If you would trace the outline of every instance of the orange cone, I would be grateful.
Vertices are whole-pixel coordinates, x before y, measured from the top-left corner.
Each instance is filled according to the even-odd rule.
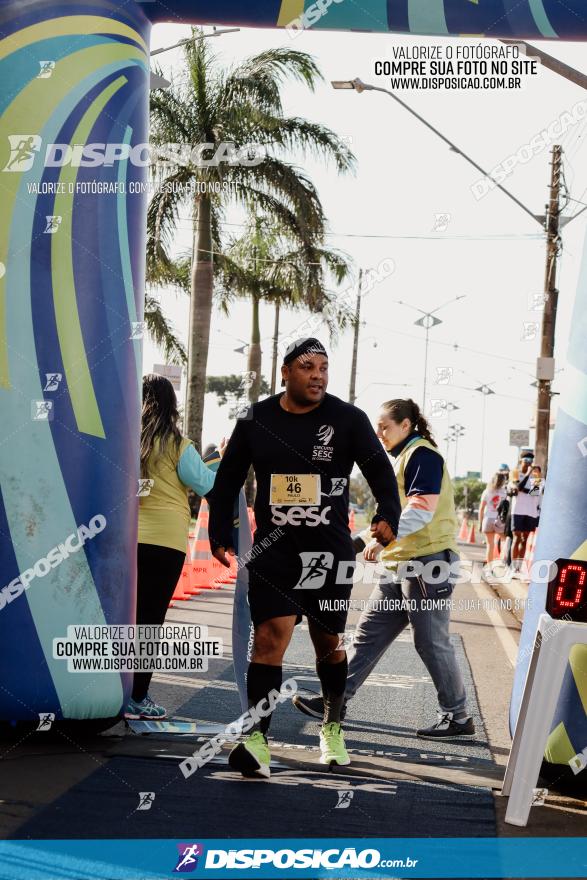
[[[189,593],[190,573],[188,565],[184,565],[178,582],[172,596],[172,600],[187,600],[192,597]]]
[[[471,544],[475,544],[476,542],[476,537],[474,524],[471,524],[471,525],[467,541],[467,543]]]
[[[466,518],[463,518],[457,540],[466,542],[468,533],[468,522]]]
[[[355,511],[351,508],[349,515],[349,528],[351,532],[355,530],[356,525],[355,518]]]
[[[208,530],[209,516],[209,508],[206,500],[202,499],[197,522],[195,537],[191,542],[190,553],[191,570],[190,585],[193,589],[220,589],[220,585],[227,569],[211,555]]]

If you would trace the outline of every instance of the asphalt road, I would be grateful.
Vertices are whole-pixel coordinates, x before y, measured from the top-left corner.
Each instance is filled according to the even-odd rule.
[[[454,613],[452,629],[478,731],[475,741],[438,744],[416,739],[414,729],[435,719],[435,692],[406,630],[350,705],[345,732],[353,765],[331,774],[317,763],[317,724],[286,705],[278,708],[272,727],[272,749],[275,765],[271,785],[272,799],[266,798],[267,784],[240,780],[227,768],[225,751],[188,781],[178,772],[178,763],[209,737],[137,736],[121,723],[104,734],[87,739],[61,734],[52,737],[36,734],[15,742],[0,742],[0,837],[11,839],[65,837],[182,837],[193,825],[193,804],[199,804],[199,836],[531,836],[585,836],[587,803],[550,792],[543,807],[533,807],[527,829],[505,825],[505,801],[498,795],[511,744],[507,719],[520,624],[513,613],[495,606],[496,595],[487,584],[458,587],[460,598],[472,600],[466,609]],[[212,661],[208,672],[157,675],[151,693],[175,718],[225,725],[241,713],[231,665],[232,587],[203,594],[170,610],[167,620],[203,624],[224,640],[224,659]],[[286,659],[286,675],[293,675],[300,686],[319,690],[308,634],[303,625],[296,633]],[[154,793],[152,808],[138,811],[139,792]],[[353,598],[367,598],[372,587],[364,583],[357,586]],[[341,791],[354,793],[348,807],[340,808]],[[467,555],[481,559],[481,548],[463,548]],[[358,611],[349,616],[349,631],[356,625]]]

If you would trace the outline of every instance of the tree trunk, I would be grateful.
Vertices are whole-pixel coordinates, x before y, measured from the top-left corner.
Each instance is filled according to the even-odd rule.
[[[249,389],[249,399],[251,404],[256,403],[259,398],[261,375],[261,355],[260,336],[259,313],[260,302],[258,297],[254,296],[252,302],[252,319],[251,342],[249,347],[248,362],[248,370],[254,373],[255,377]],[[255,497],[255,482],[253,469],[250,467],[245,484],[245,493],[248,506],[253,506]]]
[[[248,370],[256,375],[255,376],[249,390],[249,398],[251,403],[255,403],[259,400],[261,381],[261,363],[262,359],[260,341],[260,333],[259,314],[260,302],[259,297],[253,295],[252,304],[252,319],[251,342],[249,347],[248,360]]]
[[[188,345],[188,362],[185,425],[185,433],[191,439],[198,450],[202,450],[202,435],[207,366],[212,308],[213,282],[213,273],[211,229],[211,206],[209,196],[200,196],[196,204],[197,215],[194,221],[194,250],[192,266]]]
[[[280,315],[280,302],[278,298],[275,303],[275,308],[274,331],[273,337],[272,360],[271,387],[271,394],[276,394],[277,372],[278,346]]]

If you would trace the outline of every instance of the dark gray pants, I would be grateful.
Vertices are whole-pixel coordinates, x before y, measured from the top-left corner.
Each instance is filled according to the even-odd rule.
[[[346,689],[346,700],[352,698],[388,648],[410,622],[412,628],[415,648],[425,665],[436,688],[441,712],[460,714],[466,710],[466,695],[462,677],[449,635],[450,608],[425,609],[426,599],[450,600],[456,575],[432,584],[425,580],[423,587],[420,577],[401,577],[401,573],[395,583],[378,583],[370,596],[368,608],[362,613],[354,635],[354,641],[349,653],[349,672]],[[460,557],[450,550],[413,560],[424,564],[438,560],[453,565]],[[402,599],[408,600],[408,609],[389,610],[389,606],[399,605]]]

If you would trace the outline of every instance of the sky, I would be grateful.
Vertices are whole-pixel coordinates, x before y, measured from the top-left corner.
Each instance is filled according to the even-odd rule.
[[[210,40],[221,61],[230,65],[270,47],[288,46],[313,55],[325,79],[314,92],[288,81],[282,91],[285,115],[302,116],[325,125],[347,140],[357,159],[356,174],[340,176],[335,168],[300,154],[294,158],[316,185],[328,219],[328,244],[344,251],[354,261],[355,279],[339,289],[352,304],[358,269],[375,269],[384,260],[393,260],[394,271],[363,298],[355,401],[375,423],[381,402],[394,397],[410,397],[422,403],[425,354],[424,330],[414,324],[419,312],[437,309],[441,323],[430,330],[427,371],[426,411],[441,451],[445,454],[448,417],[431,415],[447,400],[458,407],[449,419],[465,427],[463,438],[447,447],[449,470],[454,476],[480,470],[487,480],[503,461],[514,464],[517,450],[509,445],[509,430],[529,428],[534,416],[536,392],[532,386],[541,336],[525,326],[541,321],[541,312],[533,309],[535,296],[543,291],[546,253],[545,236],[538,223],[497,188],[478,200],[471,189],[481,175],[410,113],[382,92],[333,91],[329,81],[358,78],[386,88],[387,80],[374,74],[374,61],[391,58],[394,46],[455,46],[459,39],[391,35],[305,31],[292,39],[286,31],[245,29]],[[485,170],[490,170],[524,146],[565,112],[587,99],[584,90],[544,68],[518,91],[403,91],[397,95]],[[558,374],[552,390],[560,392],[569,331],[586,227],[587,211],[564,227],[558,282],[559,298],[555,357]],[[220,375],[246,371],[246,356],[235,351],[250,337],[251,306],[245,302],[233,304],[229,320],[214,310],[207,374]],[[518,163],[503,184],[533,213],[543,214],[549,191],[551,146]],[[577,214],[587,201],[586,120],[576,116],[562,136],[564,175],[572,198],[563,215]],[[351,329],[330,348],[330,392],[348,400],[352,343]],[[219,407],[215,395],[206,395],[203,442],[217,442],[233,430],[228,407]],[[164,310],[182,340],[187,343],[189,301],[185,293],[161,292]],[[583,72],[587,66],[583,44],[542,42],[540,48]],[[151,49],[170,46],[191,33],[184,25],[158,25],[153,28]],[[269,376],[274,311],[265,306],[260,314],[264,375]],[[191,249],[191,215],[186,205],[176,233],[177,254]],[[172,50],[156,57],[166,77],[181,75],[182,50]],[[293,335],[308,314],[282,311],[281,337]],[[164,359],[151,340],[144,340],[144,373]],[[243,214],[237,208],[227,215],[228,230],[236,235],[242,230]],[[487,383],[495,393],[486,398],[474,388]],[[314,333],[329,344],[326,328],[320,325]],[[448,385],[437,382],[440,374],[452,374]]]

